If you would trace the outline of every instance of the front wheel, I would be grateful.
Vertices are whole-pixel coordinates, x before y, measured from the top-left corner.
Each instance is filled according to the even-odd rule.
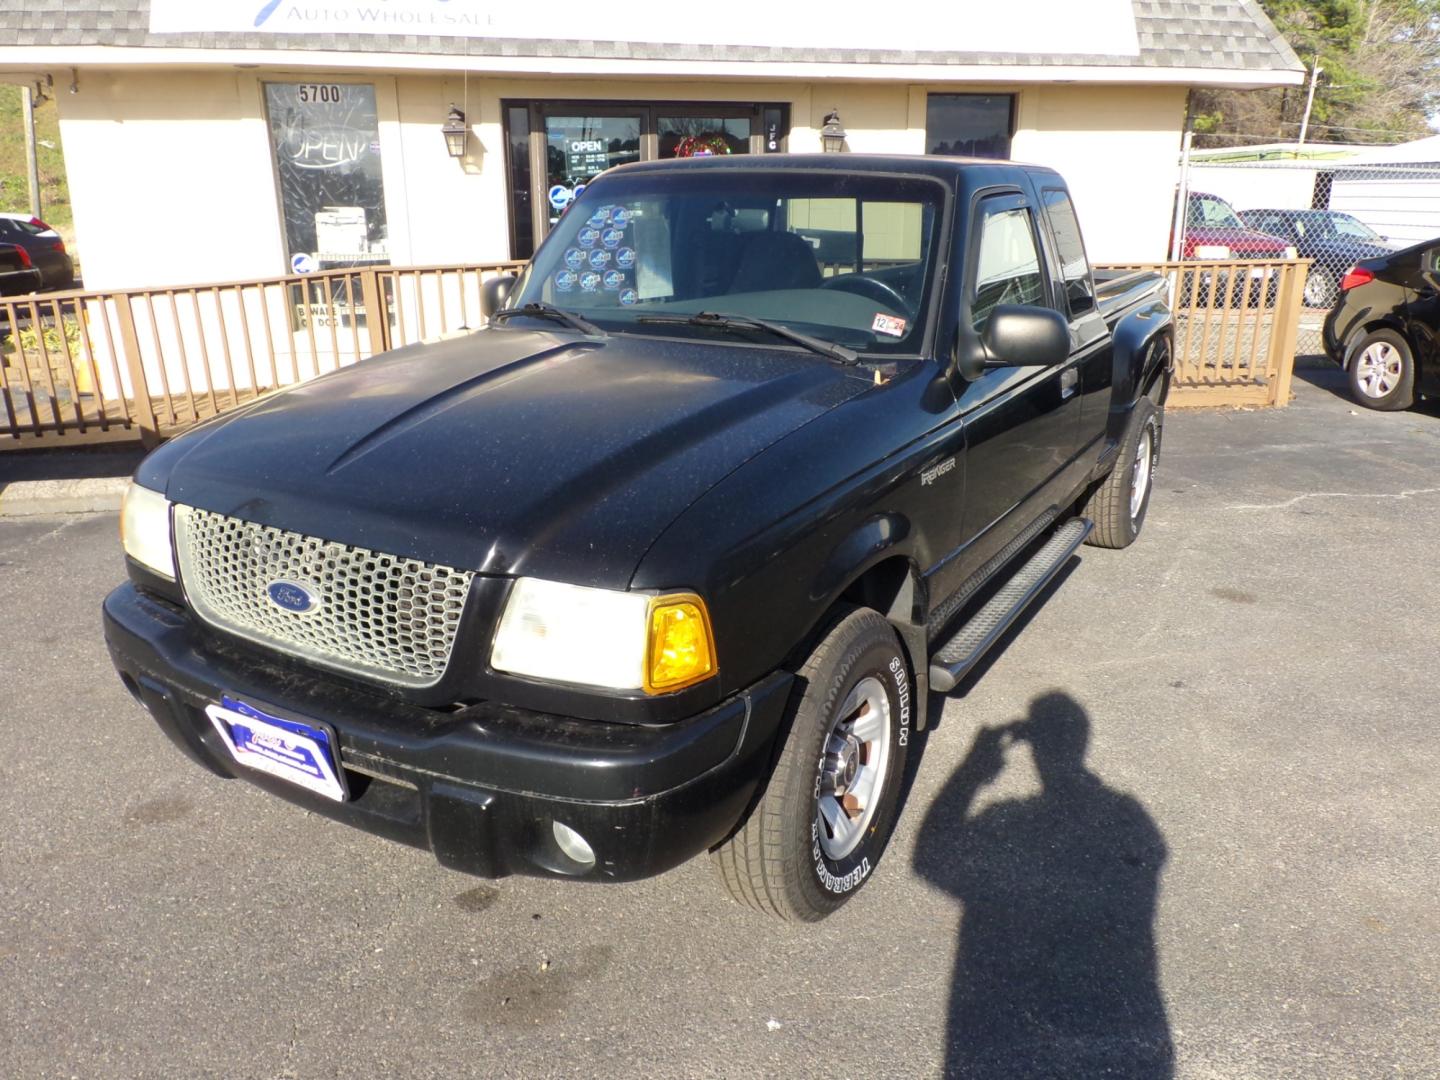
[[[845,616],[824,638],[797,673],[803,688],[793,706],[791,728],[764,794],[742,827],[712,854],[723,883],[738,902],[789,921],[816,922],[842,906],[872,875],[894,826],[913,724],[914,697],[906,657],[893,627],[874,610],[860,609]]]
[[[1414,363],[1413,352],[1405,338],[1394,330],[1380,329],[1366,336],[1351,349],[1349,363],[1349,384],[1352,396],[1358,403],[1368,408],[1383,411],[1401,410],[1411,406],[1414,396]]]
[[[1085,542],[1094,546],[1119,549],[1129,546],[1139,536],[1147,512],[1161,444],[1162,413],[1148,397],[1142,397],[1135,405],[1119,448],[1118,459],[1110,473],[1091,494],[1083,512],[1096,525]]]
[[[1322,267],[1312,266],[1307,277],[1303,293],[1304,306],[1311,308],[1330,308],[1336,299],[1337,289],[1334,275]]]

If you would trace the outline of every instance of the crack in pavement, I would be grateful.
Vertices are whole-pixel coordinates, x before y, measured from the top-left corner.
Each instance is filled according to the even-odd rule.
[[[1279,510],[1289,508],[1307,499],[1332,498],[1373,499],[1408,499],[1416,496],[1440,493],[1440,486],[1429,488],[1404,490],[1398,493],[1364,493],[1326,492],[1306,493],[1278,503],[1268,504],[1242,504],[1226,506],[1225,510],[1246,511]]]

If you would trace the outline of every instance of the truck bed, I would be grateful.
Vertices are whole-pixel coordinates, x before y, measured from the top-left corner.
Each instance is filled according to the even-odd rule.
[[[1167,282],[1163,275],[1151,271],[1123,270],[1094,270],[1093,275],[1095,283],[1098,309],[1112,327],[1119,317],[1132,308],[1157,296],[1161,296],[1167,287]]]

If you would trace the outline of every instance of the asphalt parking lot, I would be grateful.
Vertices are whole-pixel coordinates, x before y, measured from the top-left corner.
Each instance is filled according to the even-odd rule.
[[[1072,572],[964,692],[941,704],[895,840],[873,880],[841,914],[809,928],[771,924],[726,900],[703,859],[639,885],[600,887],[515,878],[486,883],[441,869],[427,855],[350,830],[189,765],[129,698],[107,663],[97,606],[123,574],[113,514],[0,520],[0,822],[0,1074],[19,1077],[704,1076],[1431,1077],[1440,1073],[1440,720],[1434,684],[1440,615],[1435,536],[1440,525],[1440,409],[1369,414],[1332,392],[1334,370],[1312,369],[1286,411],[1172,413],[1146,534],[1125,553],[1086,548]],[[978,731],[1030,716],[1065,736],[1011,743],[995,778],[971,752]]]

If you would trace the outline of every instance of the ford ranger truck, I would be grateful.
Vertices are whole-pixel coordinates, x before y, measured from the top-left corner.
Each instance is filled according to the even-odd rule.
[[[873,877],[900,810],[903,775],[933,693],[951,692],[1084,542],[1120,549],[1134,541],[1145,521],[1171,368],[1172,323],[1158,275],[1091,273],[1065,181],[1052,170],[996,161],[836,155],[721,158],[631,165],[604,172],[564,213],[524,271],[484,284],[485,329],[396,350],[236,409],[158,448],[137,468],[121,514],[129,580],[104,601],[105,638],[122,679],[181,751],[219,777],[241,777],[282,798],[377,834],[430,850],[443,865],[488,878],[517,873],[616,882],[653,875],[707,851],[736,900],[789,920],[820,920]]]

